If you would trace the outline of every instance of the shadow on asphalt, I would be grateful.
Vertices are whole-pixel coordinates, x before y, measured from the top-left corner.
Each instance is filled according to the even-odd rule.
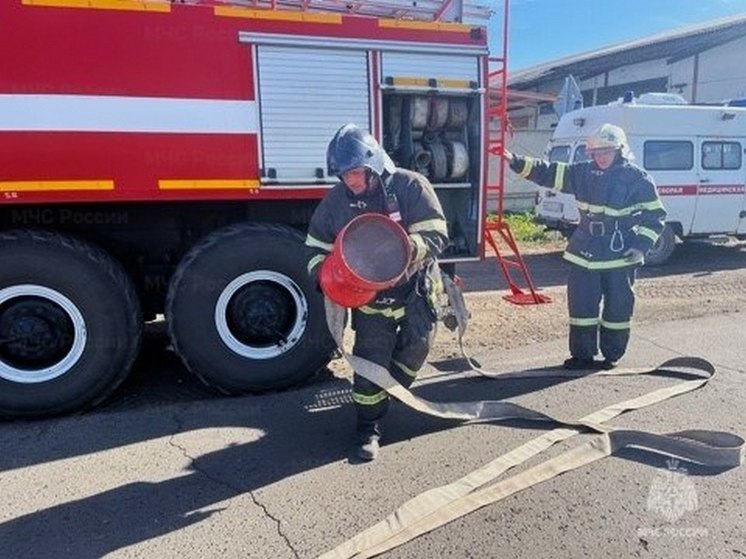
[[[76,417],[7,424],[23,433],[28,426],[35,435],[18,437],[13,451],[0,455],[0,470],[6,471],[129,446],[128,456],[140,451],[142,461],[157,476],[146,450],[138,449],[136,444],[165,438],[176,451],[192,459],[183,474],[163,481],[130,483],[86,497],[17,517],[0,524],[0,557],[62,556],[83,559],[99,557],[131,545],[174,532],[201,521],[221,510],[223,501],[264,488],[279,481],[342,460],[352,460],[354,413],[348,381],[327,378],[295,391],[253,397],[219,398],[195,385],[186,390],[188,395],[168,401],[151,393],[161,393],[147,371],[139,371],[125,395],[102,408]],[[502,399],[541,389],[556,383],[552,380],[493,382],[480,378],[458,378],[445,374],[443,382],[431,382],[415,389],[418,395],[435,401]],[[387,443],[412,439],[459,424],[416,413],[395,402],[389,414]],[[190,455],[189,433],[214,428],[248,429],[259,434],[257,439],[200,455]],[[161,355],[150,355],[148,369],[174,369],[173,357],[164,350]],[[160,382],[190,382],[177,372]],[[123,467],[137,467],[128,461]]]
[[[253,396],[231,397],[216,393],[185,371],[177,357],[165,348],[158,350],[150,348],[139,367],[108,401],[98,408],[76,416],[5,422],[9,429],[41,431],[42,436],[49,431],[55,431],[54,445],[40,446],[30,440],[21,451],[0,453],[0,472],[88,454],[159,438],[188,430],[228,426],[250,427],[279,437],[274,449],[287,445],[281,452],[279,463],[286,463],[286,454],[294,454],[299,439],[313,449],[331,451],[339,447],[344,451],[353,443],[354,412],[350,381],[333,377],[328,369],[302,387],[286,391]],[[443,374],[415,387],[414,392],[420,397],[434,401],[463,401],[502,400],[541,390],[573,379],[564,378],[504,379],[494,380],[479,376],[465,377],[455,374],[465,370],[465,361],[455,359],[436,363]],[[387,432],[387,440],[393,442],[452,427],[455,422],[421,414],[395,402],[389,415],[392,427],[403,424],[408,427]],[[332,452],[324,462],[346,458],[345,452]],[[333,441],[317,440],[319,433],[335,433]],[[116,422],[116,429],[96,428]],[[204,418],[198,413],[194,409],[205,410]],[[310,424],[314,427],[305,433]]]
[[[137,543],[156,538],[200,522],[225,508],[224,501],[262,489],[281,480],[343,460],[349,460],[353,441],[354,410],[348,381],[326,377],[297,390],[261,396],[232,398],[218,397],[196,385],[181,386],[187,395],[177,399],[163,396],[159,384],[196,382],[182,376],[171,354],[163,349],[149,357],[146,368],[135,374],[125,395],[98,410],[77,417],[8,424],[23,433],[23,427],[41,427],[41,431],[17,439],[13,451],[0,454],[0,472],[130,446],[129,455],[141,451],[144,464],[151,458],[135,444],[165,438],[170,446],[190,460],[183,474],[162,481],[129,483],[96,494],[18,517],[0,524],[0,557],[57,557],[96,558]],[[415,394],[433,401],[503,400],[572,380],[559,378],[494,380],[449,374],[415,387]],[[457,422],[430,417],[395,403],[387,417],[387,444],[404,441],[458,426]],[[200,448],[199,442],[189,443],[190,433],[213,428],[247,429],[257,438],[199,455],[190,455],[190,448]],[[621,457],[658,465],[660,459],[625,450]],[[535,429],[542,424],[524,421],[501,422],[517,428]],[[155,381],[150,373],[165,369],[171,371],[163,380]],[[711,469],[690,471],[696,475],[710,475]],[[150,469],[157,475],[157,465],[147,464]],[[261,495],[252,494],[251,498],[261,503]],[[130,461],[122,467],[135,468]]]
[[[727,245],[702,242],[680,243],[669,261],[659,267],[642,267],[637,275],[639,279],[662,277],[673,275],[690,274],[705,276],[717,271],[736,270],[746,267],[746,242],[732,243]],[[537,254],[526,254],[523,258],[536,286],[540,289],[565,285],[570,265],[562,258],[562,250],[552,252]],[[466,292],[492,291],[508,289],[507,283],[493,256],[482,262],[458,264],[457,273],[465,279]],[[514,282],[523,289],[524,285],[519,273],[513,272]]]

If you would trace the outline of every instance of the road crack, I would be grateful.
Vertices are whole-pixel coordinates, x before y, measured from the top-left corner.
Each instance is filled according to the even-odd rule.
[[[192,470],[202,475],[212,482],[228,489],[236,496],[241,496],[247,493],[254,504],[261,509],[266,517],[274,523],[277,533],[282,539],[295,558],[300,558],[299,553],[296,551],[287,535],[283,532],[281,520],[270,512],[267,506],[262,503],[257,497],[254,492],[245,488],[230,482],[212,474],[209,470],[200,466],[195,458],[189,452],[186,447],[180,444],[176,441],[176,437],[183,432],[183,422],[178,413],[173,416],[176,426],[175,430],[168,439],[168,445],[176,449],[189,461],[189,465]]]

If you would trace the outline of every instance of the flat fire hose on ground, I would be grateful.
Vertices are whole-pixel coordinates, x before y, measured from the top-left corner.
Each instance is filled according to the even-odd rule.
[[[566,472],[574,470],[613,454],[624,448],[633,447],[713,467],[735,467],[742,463],[745,442],[741,437],[725,432],[691,430],[665,434],[656,434],[607,426],[606,422],[626,412],[642,408],[703,387],[715,373],[715,367],[706,360],[695,357],[681,357],[670,359],[654,369],[631,369],[594,372],[548,370],[502,374],[491,373],[475,366],[478,373],[495,378],[578,377],[633,375],[669,372],[697,371],[686,375],[694,378],[629,400],[610,405],[577,420],[555,417],[510,402],[494,401],[438,403],[418,398],[396,381],[384,367],[345,352],[342,343],[346,310],[327,299],[326,311],[329,328],[338,346],[356,372],[386,390],[390,395],[416,410],[438,417],[471,421],[518,419],[549,422],[561,425],[512,450],[451,484],[429,490],[409,500],[386,519],[360,533],[323,555],[321,559],[367,558],[376,556],[487,505]],[[512,477],[494,482],[496,478],[556,444],[580,433],[588,431],[598,433],[591,440]],[[459,320],[459,342],[463,351],[461,338],[465,330],[465,321]]]

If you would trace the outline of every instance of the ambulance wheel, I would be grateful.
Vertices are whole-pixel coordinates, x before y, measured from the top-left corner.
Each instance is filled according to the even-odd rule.
[[[666,224],[660,236],[655,244],[646,256],[645,261],[646,265],[653,266],[661,265],[669,259],[675,249],[676,243],[676,236],[671,224]]]
[[[172,279],[167,299],[166,314],[172,343],[188,369],[209,385],[229,394],[251,393],[290,387],[312,376],[327,364],[335,347],[326,325],[323,298],[306,271],[308,259],[303,235],[291,228],[279,225],[246,223],[227,227],[211,234],[197,245],[183,258]]]
[[[574,224],[568,224],[564,223],[560,225],[559,230],[564,239],[569,240],[575,232],[577,226]]]
[[[139,304],[133,285],[119,264],[100,249],[74,237],[43,231],[18,230],[0,233],[0,416],[11,417],[51,415],[93,406],[105,399],[125,378],[138,352],[142,325]]]

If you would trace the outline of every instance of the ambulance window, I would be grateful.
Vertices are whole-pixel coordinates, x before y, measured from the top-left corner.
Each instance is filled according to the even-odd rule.
[[[703,142],[702,147],[702,169],[739,169],[741,166],[741,145],[737,142]]]
[[[569,162],[570,154],[570,146],[564,145],[554,146],[550,151],[548,158],[550,162],[561,162],[565,163]]]
[[[540,105],[539,106],[539,115],[551,115],[555,114],[555,110],[553,104],[551,103],[544,103]]]
[[[644,167],[648,170],[689,170],[693,168],[693,144],[688,141],[646,141],[644,144]]]
[[[586,149],[584,143],[576,148],[573,160],[574,163],[589,161],[591,159],[586,152]]]

